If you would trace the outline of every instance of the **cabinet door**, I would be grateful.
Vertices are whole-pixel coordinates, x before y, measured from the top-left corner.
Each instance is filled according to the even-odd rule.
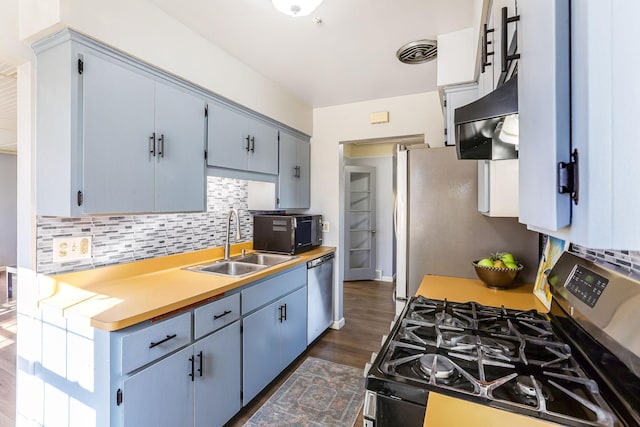
[[[219,104],[213,103],[209,103],[208,110],[208,139],[207,143],[208,151],[208,165],[234,169],[243,170],[247,169],[249,142],[248,118],[244,115],[237,111]]]
[[[307,341],[306,337],[307,331],[307,288],[306,286],[281,299],[279,306],[284,306],[285,318],[280,327],[281,356],[279,372],[287,367],[292,361],[306,349]]]
[[[296,208],[308,208],[310,204],[310,144],[291,135],[281,132],[280,137],[279,160],[278,207],[283,209]]]
[[[278,192],[278,207],[283,209],[296,207],[297,174],[295,169],[297,165],[297,151],[296,153],[297,142],[295,138],[287,133],[280,132],[279,161]]]
[[[205,141],[205,131],[204,100],[164,83],[157,83],[156,89],[155,126],[157,142],[155,181],[155,212],[201,211],[205,210],[205,161],[204,157]]]
[[[521,15],[518,29],[519,45],[521,55],[518,66],[519,142],[519,219],[521,223],[550,230],[559,230],[571,223],[571,200],[569,194],[558,194],[558,162],[569,162],[570,156],[571,133],[569,57],[569,2],[565,0],[520,0],[519,5]]]
[[[248,403],[273,379],[277,376],[281,369],[279,353],[279,331],[281,323],[279,319],[281,302],[277,301],[247,316],[243,320],[243,406]]]
[[[268,124],[257,119],[249,119],[249,133],[251,136],[248,166],[248,170],[261,173],[277,175],[278,171],[278,131],[275,127]]]
[[[84,213],[151,212],[154,208],[154,158],[150,149],[150,139],[154,130],[154,99],[155,81],[133,70],[96,55],[83,53],[84,67],[82,76],[82,120]]]
[[[241,407],[240,389],[241,377],[240,360],[241,362],[240,321],[236,322],[201,340],[194,344],[194,352],[196,364],[195,396],[195,427],[223,426]]]
[[[308,209],[310,206],[310,143],[303,141],[298,141],[297,146],[297,164],[299,167],[296,194],[296,207]]]
[[[193,409],[193,383],[188,374],[192,372],[190,359],[193,354],[193,347],[190,346],[156,363],[134,375],[124,380],[123,395],[123,427],[164,427],[187,426],[193,425],[194,416]]]

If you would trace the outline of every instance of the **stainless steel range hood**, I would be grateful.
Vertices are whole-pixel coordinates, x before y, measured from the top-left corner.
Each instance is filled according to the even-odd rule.
[[[491,160],[514,159],[518,157],[517,146],[518,139],[517,120],[518,106],[517,73],[501,86],[485,96],[471,103],[456,109],[454,114],[455,134],[458,158],[479,160],[486,159]]]

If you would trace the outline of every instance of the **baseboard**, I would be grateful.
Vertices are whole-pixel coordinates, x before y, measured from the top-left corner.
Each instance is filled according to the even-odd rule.
[[[330,326],[331,329],[339,330],[340,329],[345,325],[345,321],[344,317],[337,321],[334,321]]]
[[[386,282],[393,282],[394,280],[394,276],[382,276],[380,280]]]

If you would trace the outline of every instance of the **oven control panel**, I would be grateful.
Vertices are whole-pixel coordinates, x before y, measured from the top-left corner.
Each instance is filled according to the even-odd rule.
[[[565,288],[584,303],[590,307],[593,308],[602,294],[609,282],[608,279],[580,265],[575,265],[565,284]]]

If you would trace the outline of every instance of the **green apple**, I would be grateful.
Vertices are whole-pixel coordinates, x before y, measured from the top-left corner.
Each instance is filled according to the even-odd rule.
[[[510,253],[501,253],[500,255],[500,259],[505,263],[509,262],[510,263],[515,263],[515,257]]]
[[[488,258],[484,258],[480,260],[477,263],[478,266],[487,267],[493,267],[494,264],[492,260]]]
[[[507,262],[509,261],[505,262],[504,263],[506,267],[506,268],[513,269],[517,269],[518,267],[518,265],[517,264],[513,262]]]

